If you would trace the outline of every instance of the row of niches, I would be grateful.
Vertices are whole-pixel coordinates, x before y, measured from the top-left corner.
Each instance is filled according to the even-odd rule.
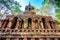
[[[57,40],[55,39],[60,40],[60,38],[0,38],[0,40]]]
[[[52,29],[54,30],[50,29],[45,29],[41,30],[43,29],[40,30],[36,29],[38,30],[33,30],[29,29],[25,30],[27,29],[19,29],[21,30],[15,29],[5,29],[7,30],[3,29],[0,29],[0,32],[3,33],[9,33],[7,32],[12,33],[16,32],[14,33],[24,32],[34,32],[38,33],[36,32],[41,33],[59,33],[60,31],[60,30],[56,30]]]
[[[47,21],[43,18],[41,20],[43,21],[38,21],[38,19],[37,19],[34,21],[33,22],[31,18],[27,19],[29,20],[23,20],[23,19],[19,21],[16,19],[15,19],[10,23],[12,23],[11,28],[12,29],[16,29],[14,28],[21,29],[25,28],[28,29],[35,29],[33,28],[38,29],[50,29],[48,28],[54,29],[55,27],[55,23],[52,21],[45,22]]]
[[[37,19],[33,21],[33,19],[29,18],[26,20],[23,19],[19,20],[17,19],[19,18],[14,18],[11,20],[2,20],[0,24],[0,28],[3,29],[8,29],[6,28],[11,29],[57,29],[56,22],[54,22],[50,20],[51,21],[46,21],[45,17],[44,19],[43,17],[40,21]]]

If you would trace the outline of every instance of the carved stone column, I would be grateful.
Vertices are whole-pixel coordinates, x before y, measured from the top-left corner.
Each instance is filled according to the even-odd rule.
[[[24,28],[27,29],[28,25],[28,20],[26,19],[24,19]]]
[[[32,22],[32,28],[34,29],[38,29],[39,28],[39,24],[38,19],[33,19]]]
[[[43,22],[41,20],[41,28],[44,29]]]
[[[32,21],[32,29],[36,29],[36,25],[33,19]]]
[[[7,21],[7,25],[6,29],[10,28],[9,27],[9,20]]]
[[[3,24],[2,28],[3,30],[6,25],[7,20],[5,20],[4,24]]]
[[[0,29],[2,24],[2,23],[0,19]]]
[[[17,20],[17,24],[15,29],[20,29],[18,28],[19,26],[19,20]]]
[[[19,22],[21,22],[21,29],[25,28],[24,27],[24,20],[23,19]]]
[[[13,19],[10,19],[9,21],[8,28],[11,28]]]
[[[36,24],[35,28],[38,29],[39,27],[38,18],[36,23],[35,21],[35,26]]]
[[[1,29],[5,21],[3,19],[2,21],[1,19],[0,27]]]
[[[58,29],[58,25],[56,21],[54,21],[54,25],[55,29]]]
[[[55,29],[55,28],[52,20],[52,24],[51,24],[53,29]]]
[[[47,29],[51,29],[51,27],[49,21],[47,21],[46,20],[45,25],[47,28]]]
[[[41,20],[38,20],[38,25],[39,29],[42,29],[41,24]]]
[[[2,28],[6,28],[7,30],[9,21],[10,20],[6,19],[2,27]]]
[[[17,22],[16,29],[22,29],[24,26],[23,22],[22,24],[22,19],[18,19]],[[24,21],[24,20],[23,19],[23,21]]]
[[[22,27],[22,20],[20,19],[18,19],[18,24],[17,22],[18,29],[21,29]]]
[[[0,20],[0,28],[1,28],[3,24],[3,20]]]

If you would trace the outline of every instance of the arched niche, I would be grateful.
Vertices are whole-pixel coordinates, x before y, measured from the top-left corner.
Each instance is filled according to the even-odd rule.
[[[52,25],[52,21],[49,21],[49,22],[51,29],[53,29]]]
[[[45,26],[45,18],[42,18],[42,21],[44,29],[48,28]]]
[[[30,18],[28,18],[28,27],[31,28],[32,26],[32,19]]]
[[[8,27],[9,20],[8,18],[6,21],[5,19],[4,28],[6,28]]]
[[[34,19],[36,20],[34,21],[36,29],[39,28],[38,25],[38,19]]]
[[[11,29],[15,29],[17,22],[18,17],[14,17],[12,22]]]
[[[21,23],[21,28],[25,27],[24,26],[24,20],[22,18]]]
[[[17,20],[19,20],[18,23],[18,29],[22,29],[24,26],[24,21],[21,17],[20,19]]]

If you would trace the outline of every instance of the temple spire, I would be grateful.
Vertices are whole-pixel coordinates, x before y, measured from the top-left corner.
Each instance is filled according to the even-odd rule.
[[[29,3],[26,7],[25,5],[25,12],[34,12],[34,8],[31,4],[29,1]]]
[[[29,1],[29,6],[31,6],[31,3]]]

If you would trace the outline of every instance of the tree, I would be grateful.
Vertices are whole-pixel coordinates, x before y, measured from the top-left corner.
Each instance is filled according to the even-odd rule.
[[[41,3],[43,4],[47,4],[46,3],[54,5],[56,7],[60,7],[60,0],[45,0]]]
[[[57,20],[58,26],[60,29],[60,10],[58,9],[54,9],[56,10],[55,13],[56,11],[55,15]]]
[[[43,6],[39,9],[41,13],[41,15],[45,16],[49,16],[51,14],[50,10],[51,10],[50,4],[49,6],[48,4]]]
[[[34,11],[35,13],[40,11],[38,10],[40,9],[38,9],[34,7]]]
[[[46,16],[47,16],[51,14],[50,10],[51,12],[51,8],[49,4],[48,4],[46,5],[45,5],[38,9],[36,8],[34,8],[34,12],[35,12],[41,15]]]
[[[17,1],[11,0],[0,0],[0,14],[2,9],[5,11],[4,14],[8,12],[8,11],[12,11],[10,12],[15,14],[16,13],[20,13],[21,12],[20,7],[21,7],[19,3]],[[5,9],[7,10],[4,10]]]
[[[55,15],[58,22],[58,25],[60,25],[60,0],[44,0],[43,3],[44,4],[48,3],[46,4],[52,4],[55,8]]]

